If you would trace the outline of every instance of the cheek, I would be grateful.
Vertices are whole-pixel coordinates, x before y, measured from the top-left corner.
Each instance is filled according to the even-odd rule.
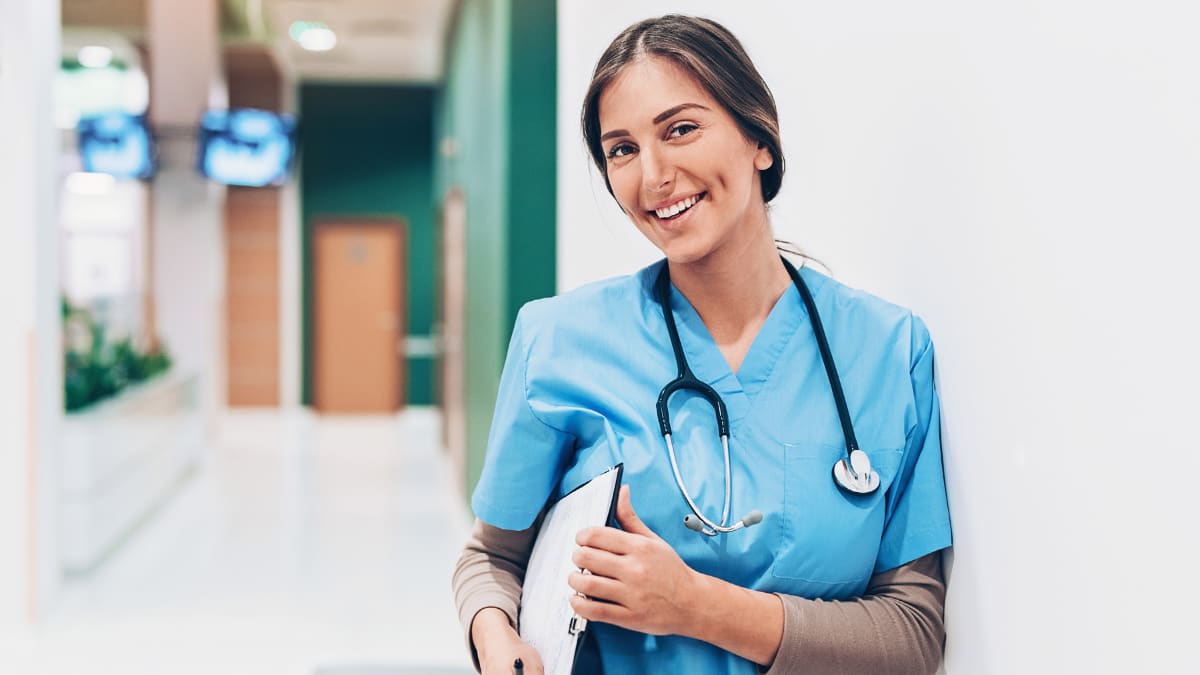
[[[753,145],[748,145],[740,138],[725,144],[715,156],[725,160],[710,166],[713,175],[719,176],[722,187],[731,191],[741,192],[748,188],[758,170],[755,164],[755,158],[757,154],[757,147]]]
[[[637,208],[639,184],[637,178],[628,167],[621,167],[617,170],[609,172],[608,177],[613,193],[621,209],[628,215],[632,215],[633,210]]]

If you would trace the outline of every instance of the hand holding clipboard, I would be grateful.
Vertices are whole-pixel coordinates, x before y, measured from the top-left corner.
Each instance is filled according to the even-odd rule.
[[[623,467],[619,465],[595,477],[562,498],[549,509],[537,534],[526,570],[518,624],[521,638],[535,648],[542,659],[545,675],[571,675],[588,622],[573,613],[569,599],[576,594],[567,584],[568,575],[579,570],[572,561],[576,536],[584,528],[606,525],[614,521],[616,505]]]

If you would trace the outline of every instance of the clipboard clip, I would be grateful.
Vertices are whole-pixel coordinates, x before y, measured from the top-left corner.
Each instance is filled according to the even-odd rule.
[[[573,636],[578,635],[585,630],[588,622],[587,619],[577,616],[572,616],[568,628],[568,634]]]

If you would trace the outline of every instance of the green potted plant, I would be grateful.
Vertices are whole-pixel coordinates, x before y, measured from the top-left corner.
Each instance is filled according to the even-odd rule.
[[[128,385],[146,380],[169,369],[171,363],[169,355],[160,347],[145,351],[138,350],[129,337],[113,342],[108,342],[105,326],[86,309],[75,307],[63,299],[62,314],[64,329],[64,408],[69,412],[79,411],[99,401],[114,395]]]

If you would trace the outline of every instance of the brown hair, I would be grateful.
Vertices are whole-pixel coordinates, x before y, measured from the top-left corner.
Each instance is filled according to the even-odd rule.
[[[717,22],[708,19],[672,14],[639,22],[630,26],[617,36],[599,59],[583,104],[581,120],[584,139],[594,162],[604,176],[610,195],[613,191],[607,173],[606,157],[600,140],[599,99],[604,90],[626,65],[646,56],[658,56],[670,59],[692,75],[700,85],[729,112],[747,138],[768,148],[773,158],[772,166],[759,172],[764,202],[770,202],[780,190],[784,168],[777,111],[772,94],[737,38]]]

